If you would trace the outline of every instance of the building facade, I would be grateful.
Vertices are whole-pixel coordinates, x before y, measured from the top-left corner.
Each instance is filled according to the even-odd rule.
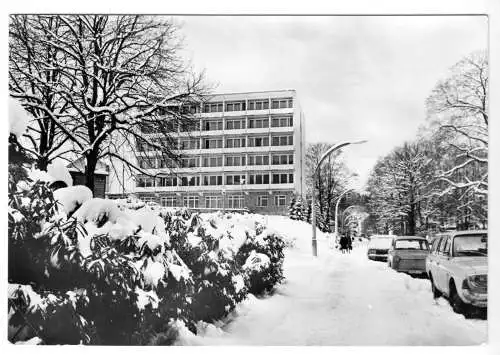
[[[135,176],[135,186],[128,189],[127,193],[133,193],[144,201],[153,201],[168,207],[177,207],[184,206],[201,210],[230,210],[247,209],[255,213],[286,214],[292,195],[305,195],[305,140],[304,117],[294,90],[282,90],[262,92],[236,93],[212,96],[194,113],[197,124],[194,130],[189,132],[178,132],[177,136],[179,152],[182,156],[180,167],[165,168],[166,163],[154,159],[155,151],[144,152],[147,156],[147,162],[138,161],[139,166],[155,177],[144,175]],[[155,133],[148,133],[151,139],[155,139]]]

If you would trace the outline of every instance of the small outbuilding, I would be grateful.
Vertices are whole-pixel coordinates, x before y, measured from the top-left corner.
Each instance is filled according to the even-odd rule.
[[[96,167],[94,179],[95,181],[95,186],[94,197],[105,198],[105,195],[108,190],[109,172],[109,166],[101,162],[98,162]],[[70,173],[73,180],[73,185],[86,185],[85,168],[85,161],[83,157],[71,163],[67,167]]]

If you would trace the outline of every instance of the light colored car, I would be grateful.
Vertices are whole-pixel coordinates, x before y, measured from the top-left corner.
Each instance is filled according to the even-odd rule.
[[[397,271],[413,274],[426,274],[426,259],[429,252],[429,248],[427,240],[425,238],[412,236],[401,236],[393,239],[391,246],[388,253],[388,266]]]
[[[386,261],[387,259],[389,249],[393,240],[395,236],[393,235],[374,235],[370,237],[370,241],[367,248],[367,255],[370,260],[381,260]]]
[[[434,297],[445,296],[449,299],[454,310],[458,313],[463,313],[473,306],[483,308],[487,308],[487,278],[488,272],[487,261],[487,231],[460,231],[441,234],[434,240],[429,254],[426,260],[426,270],[432,286]]]

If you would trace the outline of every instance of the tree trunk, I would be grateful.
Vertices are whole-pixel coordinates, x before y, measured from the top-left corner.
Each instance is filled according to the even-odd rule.
[[[95,178],[94,180],[96,165],[97,167],[97,152],[92,151],[86,155],[85,179],[85,185],[91,190],[94,195],[95,193]]]
[[[39,156],[36,162],[36,168],[42,171],[47,171],[48,164],[48,160],[47,157],[43,156]]]

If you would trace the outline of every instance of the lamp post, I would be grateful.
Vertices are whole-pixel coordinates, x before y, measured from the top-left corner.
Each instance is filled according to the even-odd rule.
[[[349,192],[354,190],[352,189],[345,189],[347,190],[343,191],[337,200],[335,210],[335,231],[334,233],[336,238],[338,234],[338,210],[340,202],[343,196],[347,194]]]
[[[311,203],[312,213],[312,244],[313,256],[317,256],[317,249],[316,228],[316,224],[315,201],[315,193],[314,189],[315,183],[315,177],[318,170],[321,164],[329,155],[335,151],[348,145],[355,144],[361,144],[366,142],[366,139],[361,141],[349,142],[344,142],[336,144],[328,149],[321,157],[318,163],[313,171],[312,178],[313,183],[312,190],[312,199]]]

